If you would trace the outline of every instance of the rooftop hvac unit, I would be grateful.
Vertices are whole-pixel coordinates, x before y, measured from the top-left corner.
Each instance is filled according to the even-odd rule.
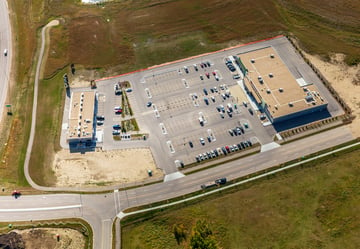
[[[268,89],[265,91],[269,94],[272,92],[270,91],[272,90]]]
[[[270,54],[270,58],[274,58],[276,56],[274,54]]]
[[[273,77],[273,73],[269,73],[269,77],[272,78]]]
[[[83,118],[82,117],[82,114],[79,114],[79,119]]]
[[[255,59],[251,59],[251,61],[250,59],[251,63],[255,63]]]
[[[278,110],[278,106],[276,105],[274,105],[275,109]]]
[[[82,106],[81,108],[80,106],[80,112],[84,111],[83,110]]]
[[[84,97],[84,93],[82,91],[81,96],[82,97]]]
[[[304,92],[307,92],[308,91],[307,87],[303,87]]]
[[[293,107],[293,103],[291,102],[288,103],[289,107]]]
[[[279,92],[283,92],[284,91],[283,88],[279,88]]]
[[[80,130],[77,134],[78,137],[80,137],[81,133],[80,134]]]

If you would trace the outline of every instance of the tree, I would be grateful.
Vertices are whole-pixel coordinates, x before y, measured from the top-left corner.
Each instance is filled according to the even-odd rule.
[[[204,220],[198,220],[195,226],[192,231],[192,235],[190,239],[190,243],[191,249],[218,249],[218,247],[215,239],[210,228],[208,223]]]
[[[186,239],[186,231],[183,224],[177,225],[179,224],[175,224],[173,227],[173,232],[176,240],[178,244],[179,245],[182,241]]]

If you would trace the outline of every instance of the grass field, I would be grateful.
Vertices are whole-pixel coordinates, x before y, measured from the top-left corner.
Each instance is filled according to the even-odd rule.
[[[7,118],[2,131],[0,152],[1,158],[5,162],[0,168],[1,184],[5,186],[27,186],[22,169],[29,133],[32,102],[34,69],[36,62],[36,54],[40,28],[50,20],[56,18],[62,23],[50,31],[50,42],[49,53],[44,71],[44,75],[46,87],[40,87],[40,98],[37,120],[38,124],[30,168],[33,177],[41,184],[51,181],[51,172],[42,172],[50,162],[58,145],[59,115],[62,111],[64,91],[60,77],[72,62],[76,67],[96,71],[99,77],[121,73],[189,56],[280,34],[292,33],[297,37],[302,48],[311,53],[321,54],[324,58],[329,58],[329,53],[340,52],[347,54],[346,60],[349,65],[360,62],[360,2],[356,0],[313,1],[309,0],[272,1],[230,0],[177,0],[173,1],[157,0],[140,1],[126,0],[117,1],[101,5],[81,5],[79,0],[50,1],[36,0],[24,0],[22,1],[9,1],[11,13],[16,51],[16,72],[15,79],[16,85],[12,88],[10,101],[13,105],[13,116]],[[53,113],[49,115],[49,109],[44,107],[50,107]],[[41,180],[46,176],[48,180]]]
[[[229,193],[221,193],[193,205],[182,206],[173,210],[159,212],[138,218],[137,222],[122,225],[122,248],[158,248],[188,248],[188,242],[192,228],[198,219],[203,219],[209,223],[220,248],[357,248],[360,243],[360,209],[360,164],[360,154],[358,150],[330,158],[317,165],[304,168],[297,168],[269,179],[264,179],[236,189]],[[188,239],[178,246],[171,230],[175,224],[184,226]]]

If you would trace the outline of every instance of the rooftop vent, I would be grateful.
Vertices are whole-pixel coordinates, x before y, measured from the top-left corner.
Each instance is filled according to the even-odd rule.
[[[265,91],[269,94],[272,92],[270,91],[272,90],[268,89]]]
[[[276,105],[274,105],[275,109],[278,110],[278,106]]]
[[[283,92],[285,90],[283,88],[279,88],[279,92]]]
[[[269,73],[269,77],[272,78],[273,77],[273,73]]]
[[[250,59],[251,63],[255,63],[255,59],[251,59],[251,61]]]
[[[293,107],[293,103],[291,102],[288,103],[289,107]]]
[[[270,54],[270,58],[274,58],[276,56],[274,54]]]

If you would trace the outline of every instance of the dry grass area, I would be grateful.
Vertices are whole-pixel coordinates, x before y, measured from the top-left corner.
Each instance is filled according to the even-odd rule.
[[[331,52],[347,54],[344,60],[347,64],[357,64],[360,60],[360,32],[359,28],[360,2],[356,0],[313,1],[309,0],[276,0],[272,1],[234,0],[177,0],[173,1],[161,0],[136,1],[124,0],[98,5],[83,5],[78,1],[70,0],[58,1],[24,0],[22,1],[9,1],[14,32],[15,52],[19,55],[14,68],[17,74],[14,78],[16,89],[12,94],[11,101],[14,107],[14,114],[3,127],[1,139],[1,162],[5,161],[0,168],[3,184],[16,185],[26,185],[22,167],[29,133],[32,96],[32,88],[38,32],[42,26],[55,17],[60,20],[60,25],[50,31],[50,45],[43,77],[48,79],[40,85],[37,125],[37,134],[48,134],[44,136],[36,136],[30,166],[30,170],[35,181],[41,184],[52,181],[54,177],[49,166],[58,148],[59,121],[62,112],[64,91],[61,76],[66,72],[70,75],[69,64],[74,63],[77,70],[75,76],[70,76],[70,84],[74,78],[79,83],[106,75],[111,75],[218,49],[245,42],[273,36],[277,34],[291,32],[299,39],[301,47],[310,53],[318,54],[330,61]]]
[[[150,178],[146,172],[151,169],[153,173],[153,178],[159,178],[163,176],[162,171],[156,167],[150,150],[148,149],[138,148],[140,149],[133,149],[119,150],[100,152],[87,152],[83,154],[75,153],[71,153],[67,150],[62,150],[56,153],[52,168],[55,173],[56,179],[55,186],[73,186],[82,187],[100,185],[116,185],[137,182],[139,183]]]

